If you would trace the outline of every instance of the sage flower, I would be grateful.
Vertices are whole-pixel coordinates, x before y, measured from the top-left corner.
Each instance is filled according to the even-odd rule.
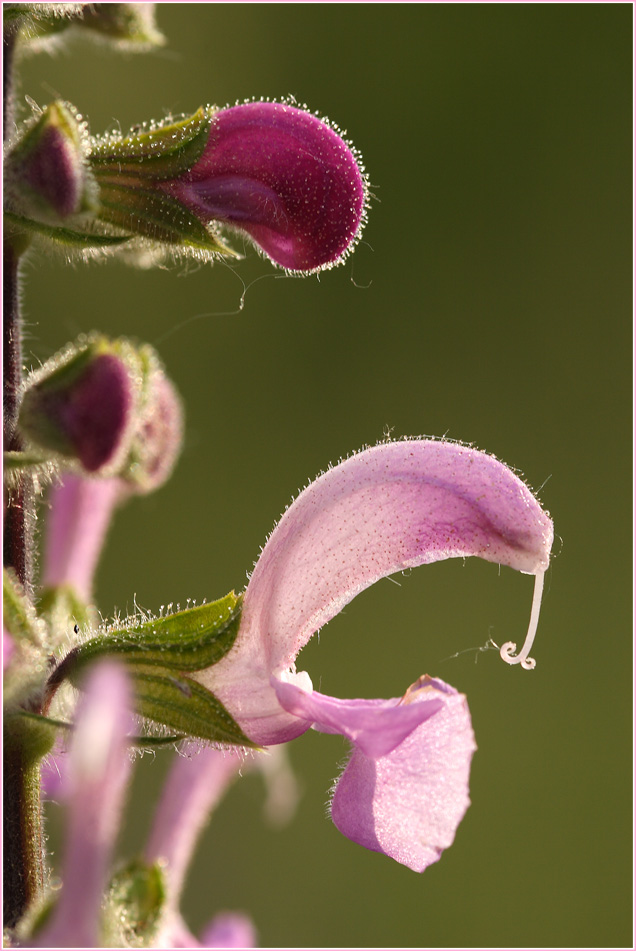
[[[421,872],[452,843],[455,830],[468,805],[468,773],[475,744],[465,698],[440,680],[426,676],[418,678],[402,697],[389,700],[339,700],[314,691],[309,674],[296,671],[295,658],[314,633],[366,587],[394,572],[451,557],[476,556],[535,576],[535,603],[526,645],[518,655],[510,642],[501,648],[505,661],[533,666],[527,655],[536,627],[543,575],[548,565],[553,533],[551,520],[522,480],[492,456],[449,441],[415,440],[381,444],[349,458],[310,484],[288,509],[266,543],[245,591],[241,624],[233,647],[219,663],[192,675],[217,696],[252,741],[266,746],[289,741],[309,729],[342,734],[353,743],[353,754],[332,795],[332,818],[340,830],[353,840]]]

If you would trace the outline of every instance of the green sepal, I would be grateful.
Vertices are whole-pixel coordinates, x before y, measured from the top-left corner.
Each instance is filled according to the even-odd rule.
[[[143,180],[137,181],[118,176],[110,178],[102,177],[96,169],[96,175],[100,188],[100,208],[98,216],[104,222],[153,240],[169,244],[182,245],[209,253],[236,257],[237,253],[223,243],[217,235],[200,221],[181,203],[149,184],[145,186]]]
[[[78,646],[73,653],[72,668],[74,673],[80,668],[102,656],[117,657],[128,665],[156,666],[179,672],[200,670],[217,664],[232,647],[239,628],[242,598],[231,591],[224,598],[138,624],[107,632]]]
[[[219,662],[233,646],[239,628],[242,598],[231,591],[227,596],[217,601],[105,633],[73,648],[50,677],[48,685],[51,696],[64,679],[79,687],[85,667],[103,657],[114,657],[123,662],[134,686],[136,713],[179,734],[194,736],[214,742],[254,747],[220,701],[206,688],[185,674],[210,667]]]
[[[21,39],[28,41],[57,33],[71,24],[72,18],[81,16],[83,3],[3,3],[3,25],[5,33],[10,29],[22,29]]]
[[[9,211],[4,211],[4,221],[9,227],[9,238],[24,237],[31,234],[49,239],[66,248],[78,250],[105,250],[109,248],[120,246],[131,239],[132,235],[112,235],[80,232],[64,227],[59,227],[48,225]]]
[[[166,904],[167,894],[165,874],[159,862],[149,865],[138,859],[130,862],[116,873],[111,880],[106,897],[103,924],[102,947],[153,947],[161,924],[162,914]]]
[[[137,181],[157,181],[174,179],[189,171],[202,155],[208,140],[211,123],[216,110],[214,106],[201,107],[192,115],[175,122],[160,123],[146,131],[145,126],[121,138],[115,135],[106,136],[95,141],[90,154],[90,163],[97,176],[116,174],[125,177],[131,176]]]
[[[136,713],[172,730],[191,736],[214,742],[257,748],[259,747],[248,739],[220,701],[205,687],[188,677],[176,675],[170,668],[133,666],[127,669],[134,687]]]

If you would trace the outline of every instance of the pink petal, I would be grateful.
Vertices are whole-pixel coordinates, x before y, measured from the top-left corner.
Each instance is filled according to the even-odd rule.
[[[369,850],[381,852],[419,873],[440,858],[443,850],[452,844],[457,827],[469,806],[468,781],[471,757],[476,747],[465,698],[443,682],[424,677],[407,692],[406,702],[418,705],[432,697],[443,700],[443,709],[420,725],[390,754],[374,759],[356,747],[336,787],[330,812],[335,825],[346,836]]]
[[[311,721],[314,728],[322,732],[341,734],[349,739],[368,756],[375,758],[388,755],[418,726],[438,712],[444,705],[443,700],[435,697],[416,704],[411,703],[402,705],[399,698],[388,700],[367,700],[361,699],[343,700],[326,696],[314,691],[309,694],[291,682],[273,681],[279,702],[284,709],[298,717]]]
[[[106,884],[131,765],[126,746],[127,733],[131,724],[129,687],[124,673],[111,662],[103,662],[92,671],[79,704],[68,764],[64,774],[62,792],[67,805],[68,827],[62,870],[63,888],[51,919],[37,938],[37,947],[98,947],[102,896]]]
[[[193,745],[189,755],[177,757],[165,784],[145,852],[145,860],[150,864],[159,861],[164,865],[170,884],[170,904],[176,908],[186,872],[199,836],[211,813],[237,775],[245,759],[241,752],[234,750],[220,750]]]
[[[43,588],[69,585],[78,597],[87,603],[91,600],[94,575],[114,510],[122,498],[122,485],[119,479],[88,479],[65,472],[63,484],[54,486],[49,495],[50,511],[48,516],[42,582]]]
[[[382,444],[357,454],[321,476],[300,494],[274,529],[258,561],[246,591],[240,632],[233,649],[221,662],[197,677],[220,698],[253,741],[268,745],[286,741],[307,730],[307,722],[282,711],[270,682],[271,674],[293,668],[297,654],[313,634],[363,590],[381,578],[406,568],[454,557],[476,556],[529,573],[541,574],[548,565],[553,535],[552,523],[524,482],[509,469],[491,456],[468,447],[444,441],[418,440]]]
[[[247,915],[237,912],[221,912],[215,916],[211,923],[207,926],[202,935],[201,944],[203,948],[257,948],[257,935],[253,923]]]

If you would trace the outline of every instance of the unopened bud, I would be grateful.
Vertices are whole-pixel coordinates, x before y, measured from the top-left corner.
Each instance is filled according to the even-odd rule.
[[[181,402],[154,349],[148,345],[139,346],[124,338],[112,341],[96,334],[54,357],[31,375],[22,403],[19,422],[22,432],[36,447],[49,450],[68,466],[84,473],[119,477],[133,492],[150,492],[165,482],[174,467],[180,451],[183,432],[183,414]]]
[[[109,342],[106,338],[99,337],[78,348],[74,346],[45,363],[32,377],[23,399],[19,422],[22,432],[36,445],[80,463],[83,470],[92,473],[109,474],[115,471],[127,454],[135,424],[140,395],[139,373],[136,355],[128,341]]]
[[[76,25],[89,29],[101,38],[113,42],[127,50],[142,50],[165,45],[166,39],[155,24],[155,3],[94,3],[85,5],[82,19]]]
[[[292,272],[312,273],[342,262],[358,241],[366,219],[368,196],[367,178],[357,152],[330,124],[305,110],[282,102],[248,102],[221,110],[209,106],[182,120],[141,127],[124,136],[116,134],[95,140],[89,159],[100,188],[100,219],[129,232],[187,251],[224,254],[232,253],[219,239],[220,224],[247,236],[274,263]]]
[[[146,346],[140,350],[143,366],[144,383],[142,387],[143,397],[129,454],[121,473],[122,477],[135,492],[144,494],[160,487],[169,477],[177,461],[181,448],[183,436],[183,412],[181,400],[152,348]]]
[[[155,24],[155,3],[137,3],[8,3],[3,5],[4,26],[19,32],[19,42],[30,51],[46,50],[55,47],[65,36],[78,30],[88,30],[94,38],[105,41],[125,51],[140,52],[166,44],[165,38]]]
[[[73,216],[96,212],[98,205],[98,189],[86,161],[86,131],[81,119],[70,104],[58,101],[50,104],[29,127],[9,152],[5,165],[5,187],[10,209],[32,217],[57,223]]]

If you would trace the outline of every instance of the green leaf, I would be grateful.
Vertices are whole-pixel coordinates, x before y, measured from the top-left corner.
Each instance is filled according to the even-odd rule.
[[[101,656],[116,656],[128,665],[158,666],[178,672],[199,670],[215,665],[230,650],[238,632],[243,597],[231,592],[224,598],[138,624],[133,624],[117,630],[111,630],[77,647],[71,664],[75,670]]]
[[[107,893],[104,920],[104,931],[102,943],[104,947],[153,947],[161,922],[162,913],[166,903],[167,892],[163,869],[159,863],[149,865],[140,860],[133,860],[113,876]]]
[[[14,235],[32,233],[49,239],[65,247],[82,250],[103,249],[119,246],[131,239],[131,235],[111,235],[79,232],[65,227],[54,227],[9,211],[4,211],[4,221],[9,226]]]

